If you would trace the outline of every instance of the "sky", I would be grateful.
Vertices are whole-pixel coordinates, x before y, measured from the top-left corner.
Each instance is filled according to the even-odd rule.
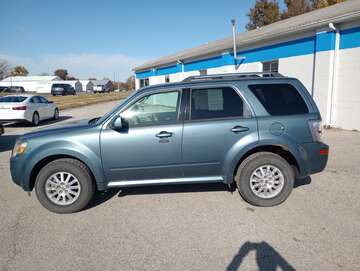
[[[226,37],[231,35],[231,29],[230,18],[236,18],[239,32],[243,32],[248,19],[246,15],[256,0],[154,0],[150,1],[140,0],[135,1],[109,0],[96,1],[92,0],[64,0],[60,1],[42,0],[0,0],[0,13],[7,16],[1,16],[0,29],[0,59],[6,59],[11,66],[22,65],[26,67],[33,76],[42,73],[53,74],[54,69],[63,68],[67,69],[70,75],[85,79],[91,77],[101,78],[105,77],[118,79],[124,80],[133,73],[131,69],[150,60],[185,49]]]

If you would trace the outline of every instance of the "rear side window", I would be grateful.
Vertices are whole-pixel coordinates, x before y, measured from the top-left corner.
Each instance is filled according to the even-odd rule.
[[[305,102],[295,87],[289,84],[256,84],[247,86],[262,104],[270,115],[277,116],[286,115],[305,114],[309,112],[307,106]]]
[[[26,100],[27,98],[28,97],[18,96],[7,96],[9,97],[4,97],[0,98],[0,103],[20,103]]]
[[[217,118],[240,117],[249,116],[249,112],[243,102],[240,96],[236,92],[235,90],[229,87],[223,87],[219,88],[199,89],[192,89],[191,94],[191,120],[212,119]]]

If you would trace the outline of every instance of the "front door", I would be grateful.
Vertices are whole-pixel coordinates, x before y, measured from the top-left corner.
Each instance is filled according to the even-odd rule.
[[[144,95],[138,99],[124,110],[120,114],[123,124],[123,128],[119,131],[115,131],[108,127],[104,127],[101,135],[101,149],[103,165],[108,181],[113,182],[144,180],[157,180],[175,178],[180,178],[182,174],[179,164],[181,163],[181,146],[183,125],[178,116],[181,97],[181,91],[170,91],[168,92],[161,92]]]
[[[230,87],[217,87],[213,88],[190,89],[190,113],[187,119],[184,123],[183,142],[183,167],[184,177],[212,177],[208,180],[220,180],[223,174],[222,169],[225,161],[228,154],[231,154],[231,149],[247,137],[252,136],[257,137],[257,122],[255,118],[251,117],[251,113],[249,108],[234,88]]]

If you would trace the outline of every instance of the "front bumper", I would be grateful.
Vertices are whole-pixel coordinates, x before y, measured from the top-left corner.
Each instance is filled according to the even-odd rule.
[[[21,155],[14,157],[13,156],[10,160],[10,170],[12,179],[14,183],[20,186],[26,191],[30,191],[33,189],[30,185],[30,181],[28,177],[25,173],[25,168],[26,162],[25,164],[26,158],[26,154],[22,155]]]

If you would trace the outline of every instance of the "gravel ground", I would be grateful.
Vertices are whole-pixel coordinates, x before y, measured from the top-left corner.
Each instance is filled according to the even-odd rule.
[[[222,184],[129,188],[98,194],[87,210],[75,214],[57,215],[49,212],[40,206],[33,192],[30,197],[11,181],[8,162],[15,137],[34,128],[18,125],[6,126],[6,134],[0,138],[0,270],[190,270],[295,270],[360,270],[360,203],[359,199],[360,183],[360,133],[335,130],[325,130],[324,139],[331,147],[330,159],[326,171],[299,183],[286,202],[279,206],[270,208],[257,208],[245,203],[235,191],[232,195]],[[100,115],[108,111],[116,103],[111,102],[62,111],[62,122],[66,122]],[[43,126],[54,125],[46,122]]]

